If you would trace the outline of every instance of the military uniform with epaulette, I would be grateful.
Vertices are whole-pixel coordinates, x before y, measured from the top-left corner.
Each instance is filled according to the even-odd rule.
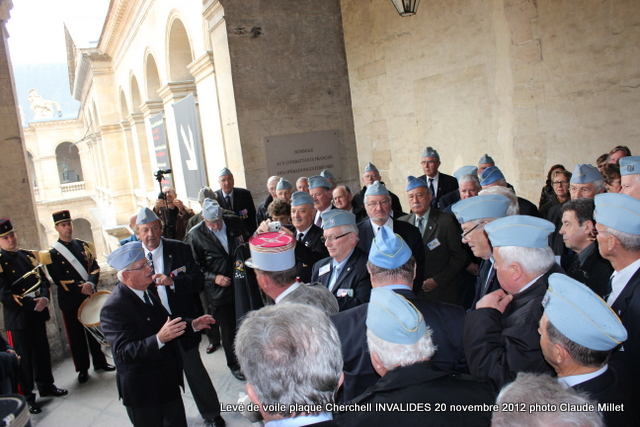
[[[37,413],[39,409],[35,403],[34,381],[41,396],[58,396],[67,394],[66,390],[57,389],[54,384],[54,380],[51,369],[50,351],[45,322],[50,318],[48,307],[36,312],[37,298],[50,299],[49,282],[40,267],[39,253],[20,249],[14,252],[1,248],[0,253],[0,300],[3,306],[5,326],[9,343],[21,357],[18,382],[32,413]],[[15,232],[8,218],[0,221],[0,238]]]

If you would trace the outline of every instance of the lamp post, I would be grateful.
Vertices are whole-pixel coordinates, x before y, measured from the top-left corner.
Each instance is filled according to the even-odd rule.
[[[415,15],[419,4],[421,0],[391,0],[394,5],[400,16],[405,17]]]

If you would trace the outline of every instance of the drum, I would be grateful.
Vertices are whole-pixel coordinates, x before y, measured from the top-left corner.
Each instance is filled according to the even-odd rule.
[[[90,297],[83,301],[78,310],[78,319],[99,343],[104,346],[109,347],[110,345],[101,329],[100,322],[100,313],[103,306],[110,295],[110,291],[98,291],[91,295]]]
[[[0,396],[0,426],[25,427],[30,427],[31,425],[28,409],[24,396],[15,394],[11,394],[7,395]]]

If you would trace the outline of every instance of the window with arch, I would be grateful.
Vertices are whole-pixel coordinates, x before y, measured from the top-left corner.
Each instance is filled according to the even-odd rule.
[[[56,154],[56,161],[58,169],[60,183],[63,184],[83,181],[83,176],[78,147],[70,142],[63,142],[57,146],[55,154]]]

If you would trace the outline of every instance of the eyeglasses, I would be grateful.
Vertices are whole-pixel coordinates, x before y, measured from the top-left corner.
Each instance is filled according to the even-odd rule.
[[[481,225],[485,224],[483,223],[485,222],[481,222],[477,224],[469,230],[461,234],[461,237],[463,240],[467,238],[468,235]]]
[[[367,205],[368,207],[373,208],[379,206],[381,207],[389,205],[390,202],[387,200],[383,200],[379,202],[368,202]]]
[[[323,243],[330,242],[332,243],[345,236],[353,232],[351,231],[338,236],[334,236],[324,237],[324,236],[320,238],[322,242]]]
[[[556,181],[552,182],[552,185],[555,186],[561,186],[561,185],[563,186],[569,184],[569,181],[559,181],[555,182]]]
[[[147,260],[147,262],[143,264],[140,268],[132,268],[125,270],[128,271],[137,271],[142,270],[146,267],[152,268],[153,267],[153,263],[151,260]]]

